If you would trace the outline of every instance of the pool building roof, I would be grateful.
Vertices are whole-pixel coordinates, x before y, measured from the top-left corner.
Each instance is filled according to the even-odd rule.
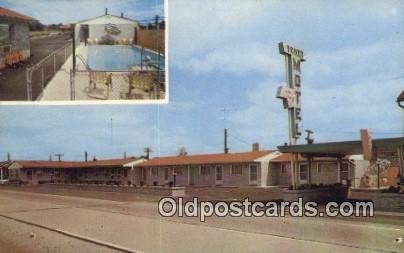
[[[76,24],[83,25],[92,25],[101,24],[99,25],[106,24],[117,24],[115,25],[123,24],[127,24],[138,25],[138,22],[136,21],[125,17],[113,15],[111,14],[107,14],[105,15],[83,20],[76,22]]]

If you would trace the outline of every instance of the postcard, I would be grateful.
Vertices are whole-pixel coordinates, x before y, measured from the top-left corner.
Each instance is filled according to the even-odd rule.
[[[0,0],[0,252],[72,252],[188,253],[210,252],[261,253],[404,252],[404,1],[236,0]]]

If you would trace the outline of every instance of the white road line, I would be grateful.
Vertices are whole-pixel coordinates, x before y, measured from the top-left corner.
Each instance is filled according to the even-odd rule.
[[[0,218],[1,217],[12,220],[18,222],[33,226],[48,230],[54,232],[70,237],[78,239],[84,241],[102,246],[127,253],[144,253],[138,250],[134,250],[120,245],[114,244],[89,237],[73,233],[60,229],[56,229],[38,224],[30,222],[20,219],[12,217],[2,214],[0,214]]]

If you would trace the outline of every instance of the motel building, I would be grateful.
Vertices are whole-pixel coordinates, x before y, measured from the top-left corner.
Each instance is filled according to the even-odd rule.
[[[25,61],[30,58],[29,24],[33,22],[37,22],[36,20],[30,17],[20,13],[1,7],[0,8],[0,69],[7,67],[13,67],[20,63]]]
[[[292,181],[291,164],[291,154],[283,153],[272,150],[258,150],[257,146],[253,144],[253,150],[249,152],[193,155],[189,155],[158,157],[152,159],[136,165],[138,175],[136,184],[143,185],[165,186],[169,185],[182,186],[228,186],[251,187],[286,187],[290,186]],[[339,160],[333,157],[321,157],[311,160],[311,167],[316,169],[313,182],[325,184],[334,184],[338,182],[340,178],[349,180],[353,173],[353,164],[351,167],[347,157],[342,159],[342,168],[339,178],[337,169]],[[307,184],[309,174],[307,160],[300,156],[298,164],[300,169],[299,178],[299,184]]]
[[[44,184],[51,183],[64,184],[68,183],[87,184],[100,184],[123,185],[131,185],[134,180],[134,174],[130,166],[139,162],[142,162],[146,159],[130,157],[131,158],[85,161],[36,161],[32,160],[18,161],[13,161],[8,168],[10,182],[16,181],[31,184]]]
[[[18,181],[30,184],[44,184],[49,183],[68,184],[105,184],[150,187],[192,186],[227,187],[290,187],[295,181],[295,185],[332,185],[338,183],[358,189],[371,189],[386,188],[397,185],[397,179],[399,175],[403,175],[404,153],[404,137],[372,140],[363,134],[364,139],[355,141],[334,142],[279,146],[277,150],[260,150],[258,145],[254,143],[251,151],[235,153],[226,153],[183,155],[157,157],[150,159],[132,157],[128,158],[103,160],[79,161],[14,161],[2,163],[3,178],[12,181]],[[363,149],[371,143],[372,149]]]

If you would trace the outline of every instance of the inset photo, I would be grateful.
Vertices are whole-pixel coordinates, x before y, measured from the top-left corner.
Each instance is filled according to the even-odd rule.
[[[38,4],[27,5],[22,1],[17,1],[5,6],[0,6],[0,104],[55,104],[142,103],[168,103],[167,46],[166,40],[167,18],[164,0],[149,1],[145,0],[137,1],[127,0],[104,6],[102,0],[95,6],[93,1],[74,2],[60,1],[47,1],[45,6]]]

